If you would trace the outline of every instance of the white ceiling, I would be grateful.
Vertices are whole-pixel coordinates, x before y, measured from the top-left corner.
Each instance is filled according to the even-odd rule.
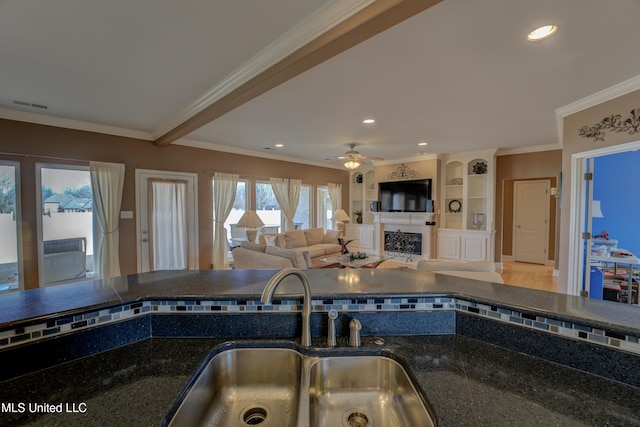
[[[180,144],[336,166],[340,163],[325,161],[346,151],[345,143],[358,142],[361,153],[391,160],[411,158],[420,152],[443,153],[490,148],[525,149],[559,144],[555,110],[640,75],[640,0],[445,0],[439,4],[367,40],[230,111],[176,142]],[[153,140],[189,118],[211,98],[278,54],[338,16],[345,16],[373,0],[236,0],[232,1],[174,0],[101,1],[89,0],[0,0],[0,117],[127,135]],[[536,44],[525,40],[528,31],[547,22],[560,26],[556,36]],[[13,100],[48,106],[47,110],[16,105]],[[371,115],[378,123],[366,127],[360,121]],[[284,143],[284,148],[273,150],[275,143]],[[430,144],[425,148],[417,146],[422,140]]]

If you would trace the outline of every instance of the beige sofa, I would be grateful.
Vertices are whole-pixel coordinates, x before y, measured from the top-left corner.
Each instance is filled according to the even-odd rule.
[[[418,262],[417,267],[418,270],[428,271],[455,276],[496,283],[504,283],[500,274],[496,271],[495,264],[490,261],[461,262],[449,261],[431,261],[423,260]]]
[[[341,252],[341,246],[339,242],[339,232],[335,230],[324,231],[321,227],[312,229],[289,231],[281,234],[263,235],[259,236],[259,243],[242,242],[240,247],[236,248],[232,251],[235,269],[249,269],[253,270],[268,269],[280,269],[290,267],[306,269],[325,265],[321,260],[327,257],[338,256]]]

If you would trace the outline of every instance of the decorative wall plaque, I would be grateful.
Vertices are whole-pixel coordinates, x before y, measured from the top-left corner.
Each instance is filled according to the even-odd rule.
[[[415,179],[419,177],[419,173],[415,170],[411,169],[403,162],[395,171],[388,175],[389,180],[402,180]]]
[[[626,132],[630,135],[640,132],[640,108],[632,109],[629,117],[623,120],[621,115],[613,115],[604,118],[598,123],[592,126],[584,126],[578,130],[578,135],[581,137],[591,139],[595,142],[604,141],[605,135],[606,135],[605,131],[610,131],[618,133]]]

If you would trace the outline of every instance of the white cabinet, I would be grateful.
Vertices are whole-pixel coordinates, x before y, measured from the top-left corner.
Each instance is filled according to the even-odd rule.
[[[377,185],[375,178],[374,169],[372,165],[365,165],[356,170],[351,172],[350,187],[350,209],[349,213],[351,217],[351,224],[357,224],[357,218],[356,211],[362,212],[362,224],[373,224],[373,217],[370,206],[372,202],[377,200]]]
[[[481,261],[490,259],[492,233],[484,231],[467,231],[440,229],[438,231],[438,258],[444,260],[463,261],[467,262],[474,261]]]
[[[487,260],[493,259],[494,212],[495,174],[495,149],[486,151],[454,154],[442,156],[442,180],[441,187],[443,196],[440,203],[441,222],[438,236],[438,258],[464,261]]]
[[[461,236],[457,233],[443,233],[439,229],[437,243],[438,241],[438,258],[448,260],[461,260]]]
[[[356,239],[347,246],[350,251],[357,251],[369,253],[376,253],[374,243],[374,224],[345,224],[345,239]]]
[[[488,254],[490,234],[475,233],[474,234],[462,236],[462,261],[482,261],[488,259]]]

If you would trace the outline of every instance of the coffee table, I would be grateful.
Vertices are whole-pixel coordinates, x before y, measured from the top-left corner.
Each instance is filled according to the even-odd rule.
[[[393,258],[389,256],[382,256],[370,255],[365,258],[361,259],[350,259],[349,254],[338,256],[321,259],[326,264],[325,268],[327,267],[334,266],[344,268],[348,267],[351,268],[375,268],[379,266],[383,261]]]

